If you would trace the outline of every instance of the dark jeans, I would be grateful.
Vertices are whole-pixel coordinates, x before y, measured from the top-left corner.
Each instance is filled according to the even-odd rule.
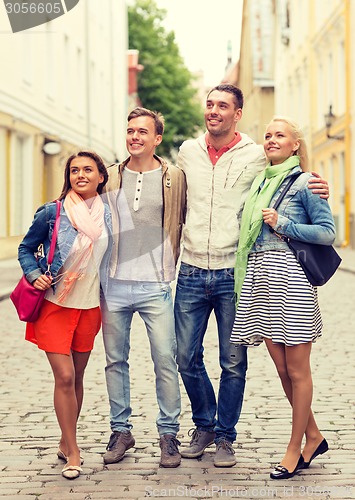
[[[180,373],[192,406],[192,419],[198,429],[216,432],[216,442],[223,439],[233,442],[237,436],[235,426],[239,419],[242,406],[247,366],[247,352],[245,346],[235,347],[230,345],[230,337],[235,315],[234,278],[234,269],[206,270],[182,263],[180,269],[177,285],[175,303],[175,324],[177,340],[177,360]],[[217,322],[219,342],[219,361],[222,372],[221,373],[217,405],[215,393],[205,367],[203,356],[203,342],[209,318],[213,309]]]

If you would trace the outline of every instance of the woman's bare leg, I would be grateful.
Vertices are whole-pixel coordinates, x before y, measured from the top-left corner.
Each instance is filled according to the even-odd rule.
[[[75,351],[72,351],[71,356],[72,357],[75,374],[75,393],[77,404],[77,420],[78,420],[82,406],[84,389],[83,388],[83,380],[84,374],[91,352],[91,351],[83,353]],[[66,456],[68,453],[67,446],[64,438],[62,433],[59,445],[59,447]]]
[[[92,351],[86,352],[82,352],[72,351],[72,354],[75,372],[75,391],[77,402],[78,409],[77,418],[79,418],[82,406],[84,392],[83,381],[85,370]]]
[[[58,421],[62,434],[61,443],[65,444],[65,450],[62,450],[68,458],[68,465],[80,465],[80,454],[76,439],[76,428],[78,412],[78,404],[75,389],[75,368],[72,356],[54,353],[46,353],[53,371],[55,383],[54,394],[54,405]]]
[[[308,374],[308,381],[304,388],[301,382],[301,393],[303,388],[308,395],[307,398],[312,398],[312,381],[310,373],[310,368],[309,361],[311,344],[300,344],[300,346],[309,346],[300,350],[301,354],[300,356],[305,362],[306,366],[298,364],[297,360],[299,356],[298,352],[289,350],[299,346],[287,347],[283,344],[273,344],[271,340],[264,339],[270,355],[274,362],[276,367],[285,393],[292,407],[293,405],[293,383],[289,371],[294,373],[293,366],[296,365],[296,372],[297,378],[297,365],[301,370],[305,369]],[[315,421],[312,411],[309,409],[307,422],[305,430],[306,440],[306,444],[303,451],[305,460],[308,461],[314,451],[323,439]],[[295,425],[294,431],[291,436],[291,440],[289,444],[290,449],[290,453],[286,453],[285,458],[280,462],[289,470],[294,470],[299,457],[298,444],[295,448],[295,437],[298,433],[299,417],[295,423],[295,413],[293,409],[293,426]],[[289,359],[290,368],[288,368],[287,359]],[[301,408],[297,405],[296,412]],[[303,358],[303,350],[306,354]],[[287,462],[289,465],[291,461],[291,465],[287,466]],[[298,435],[297,441],[300,439]],[[293,357],[296,360],[293,362]],[[290,459],[287,457],[294,457]]]

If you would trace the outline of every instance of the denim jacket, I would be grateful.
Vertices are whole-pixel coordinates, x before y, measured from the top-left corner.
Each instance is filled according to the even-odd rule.
[[[19,246],[18,253],[18,260],[27,279],[31,283],[44,274],[48,267],[47,260],[56,217],[56,202],[50,202],[42,206],[36,211],[33,222],[24,238]],[[60,214],[60,222],[54,255],[50,270],[54,279],[66,260],[72,247],[78,231],[73,227],[65,211],[62,203]],[[104,214],[105,222],[108,232],[108,248],[102,261],[106,261],[109,257],[112,245],[112,226],[111,215],[108,207],[105,203]],[[38,247],[43,243],[43,251],[36,258]],[[102,268],[108,268],[102,263]]]
[[[308,179],[313,176],[309,173],[302,173],[292,185],[277,209],[278,215],[277,223],[274,229],[277,233],[284,235],[296,240],[317,244],[332,245],[335,239],[335,225],[328,202],[312,192],[308,187]],[[262,251],[288,249],[288,245],[269,230],[269,226],[263,222],[261,231],[256,240],[252,252],[258,252]],[[274,195],[269,206],[273,207],[279,196],[285,188],[291,175],[292,175],[302,170],[297,166],[290,172]]]

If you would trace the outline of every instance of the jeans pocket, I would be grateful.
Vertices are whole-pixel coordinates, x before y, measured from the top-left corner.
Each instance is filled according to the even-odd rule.
[[[188,264],[182,263],[181,263],[179,271],[179,277],[188,277],[193,275],[195,271],[196,268],[195,267]]]
[[[170,286],[168,283],[150,282],[142,282],[140,285],[141,289],[145,292],[158,293],[156,292],[166,293],[170,291]]]
[[[226,277],[234,279],[234,268],[226,268],[225,271]]]

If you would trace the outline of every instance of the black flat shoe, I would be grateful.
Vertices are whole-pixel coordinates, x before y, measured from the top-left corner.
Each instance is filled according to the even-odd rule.
[[[303,464],[302,468],[305,469],[309,467],[311,462],[315,458],[319,455],[323,454],[328,451],[329,448],[326,439],[323,439],[323,440],[319,445],[313,454],[308,462],[304,461]]]
[[[273,472],[271,473],[270,474],[270,478],[273,479],[287,479],[292,477],[302,468],[304,461],[302,454],[299,459],[295,469],[291,472],[288,471],[288,469],[280,465],[276,466]]]

